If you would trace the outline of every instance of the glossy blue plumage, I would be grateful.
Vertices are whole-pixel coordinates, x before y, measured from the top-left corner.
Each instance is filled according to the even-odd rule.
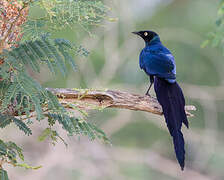
[[[158,35],[151,31],[141,31],[139,32],[134,32],[134,34],[140,35],[144,39],[146,43],[145,48],[141,52],[139,59],[140,68],[144,70],[146,74],[150,76],[150,82],[153,83],[154,81],[154,87],[156,94],[158,100],[162,107],[167,126],[172,137],[175,151],[177,159],[180,165],[182,170],[184,169],[185,153],[184,144],[184,140],[183,135],[181,131],[182,123],[184,123],[188,128],[188,122],[185,111],[184,106],[185,108],[185,101],[182,90],[176,81],[176,67],[174,58],[170,51],[164,46],[162,44]],[[147,32],[147,34],[144,33]]]
[[[173,83],[175,82],[176,76],[175,78],[176,72],[176,67],[173,55],[171,53],[166,47],[162,45],[158,36],[156,36],[150,43],[146,44],[145,48],[142,50],[140,55],[139,60],[140,68],[144,70],[148,75],[153,75],[166,79],[168,82]]]

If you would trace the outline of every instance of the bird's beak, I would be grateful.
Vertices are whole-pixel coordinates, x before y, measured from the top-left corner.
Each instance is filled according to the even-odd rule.
[[[133,34],[140,35],[139,32],[132,32]]]

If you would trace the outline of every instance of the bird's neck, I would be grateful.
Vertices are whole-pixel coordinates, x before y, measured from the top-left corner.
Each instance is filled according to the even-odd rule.
[[[150,42],[145,42],[147,47],[148,46],[155,44],[161,43],[160,38],[159,36],[155,36]]]

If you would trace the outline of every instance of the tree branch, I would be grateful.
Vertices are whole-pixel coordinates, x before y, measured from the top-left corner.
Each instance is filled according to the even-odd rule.
[[[69,89],[57,88],[55,89],[51,88],[47,88],[47,90],[51,92],[57,96],[64,107],[68,108],[72,108],[74,105],[87,110],[90,109],[112,108],[129,109],[129,110],[142,111],[149,112],[155,114],[162,115],[162,109],[156,98],[147,96],[143,96],[135,94],[120,91],[110,90],[103,90],[81,89]],[[189,112],[190,111],[194,111],[196,110],[195,106],[185,106],[186,114],[191,117],[194,115]]]

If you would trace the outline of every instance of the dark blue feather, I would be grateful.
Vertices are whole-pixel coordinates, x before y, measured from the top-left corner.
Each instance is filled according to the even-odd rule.
[[[184,110],[185,102],[183,94],[181,89],[178,84],[179,83],[169,83],[163,79],[155,77],[154,87],[157,98],[162,107],[166,122],[170,133],[173,139],[173,140],[176,156],[180,165],[182,170],[184,169],[185,152],[184,147],[184,140],[183,135],[181,131],[182,121],[188,128],[188,121]]]
[[[155,39],[153,43],[154,44],[146,45],[146,46],[141,52],[139,59],[140,68],[144,70],[148,75],[154,75],[163,78],[172,83],[173,82],[175,82],[176,76],[175,78],[176,72],[176,67],[173,55],[171,53],[167,48],[163,46],[159,40],[160,39]]]

